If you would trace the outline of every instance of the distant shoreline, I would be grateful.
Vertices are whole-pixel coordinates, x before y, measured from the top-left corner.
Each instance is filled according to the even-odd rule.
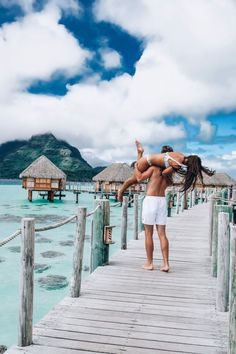
[[[0,185],[6,184],[11,185],[19,185],[21,184],[21,180],[19,179],[1,179],[0,177]]]

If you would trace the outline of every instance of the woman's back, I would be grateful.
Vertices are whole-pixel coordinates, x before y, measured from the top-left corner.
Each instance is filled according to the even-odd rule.
[[[182,165],[184,160],[184,156],[182,153],[176,152],[165,152],[167,153],[154,154],[149,156],[149,160],[151,163],[151,164],[164,168],[166,168],[170,166],[177,168]]]

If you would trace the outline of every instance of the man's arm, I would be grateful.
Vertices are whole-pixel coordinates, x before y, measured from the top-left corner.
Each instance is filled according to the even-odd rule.
[[[138,169],[136,163],[135,165],[135,175],[136,177],[138,182],[144,181],[145,180],[151,177],[153,173],[154,169],[154,167],[152,166],[148,168],[145,172],[141,173]]]

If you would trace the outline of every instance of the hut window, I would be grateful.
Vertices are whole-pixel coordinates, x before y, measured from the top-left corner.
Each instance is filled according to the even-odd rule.
[[[29,188],[33,188],[34,186],[34,181],[30,180],[27,180],[27,187]]]
[[[58,188],[59,186],[59,185],[58,181],[53,181],[51,184],[51,188]]]

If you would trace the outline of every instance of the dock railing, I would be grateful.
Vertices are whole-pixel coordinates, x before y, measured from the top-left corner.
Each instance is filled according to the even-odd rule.
[[[209,238],[209,254],[211,257],[211,275],[217,278],[216,299],[216,310],[220,312],[229,312],[229,333],[228,354],[236,354],[236,227],[235,223],[236,209],[236,191],[233,191],[231,200],[230,195],[227,191],[213,193],[210,200],[210,215]]]
[[[82,270],[83,256],[86,225],[86,219],[93,214],[91,237],[91,267],[90,271],[94,271],[98,266],[102,266],[109,263],[109,246],[112,242],[112,226],[110,224],[110,207],[117,207],[122,206],[122,213],[120,229],[121,233],[120,238],[121,249],[126,250],[127,246],[128,205],[132,202],[134,206],[133,221],[133,239],[137,241],[139,232],[143,231],[142,216],[142,201],[144,195],[135,194],[132,201],[125,196],[122,203],[110,204],[110,201],[106,199],[96,199],[94,202],[94,210],[88,213],[86,208],[78,208],[78,213],[67,218],[58,223],[40,228],[35,227],[35,218],[22,218],[21,228],[17,230],[11,235],[0,242],[0,247],[5,245],[12,240],[21,234],[21,257],[20,280],[20,296],[19,325],[18,346],[22,347],[32,344],[33,336],[33,303],[34,281],[34,260],[35,238],[35,232],[41,232],[61,227],[66,224],[72,222],[76,223],[73,258],[73,268],[70,287],[70,297],[79,297],[81,288]],[[176,215],[188,208],[194,207],[198,203],[206,202],[215,189],[206,189],[204,198],[201,190],[182,194],[177,190],[172,191],[166,195],[168,211],[168,216],[172,216],[172,208],[176,206]],[[231,270],[230,274],[231,290],[231,311],[232,315],[230,320],[231,326],[231,336],[235,344],[236,333],[232,329],[236,322],[236,270],[235,251],[236,247],[231,246]],[[222,218],[219,224],[220,226],[219,233],[222,233],[230,219],[222,215],[221,210],[218,216]],[[232,229],[231,233],[235,235],[235,227],[231,226]],[[222,242],[228,242],[227,236],[225,236]],[[227,280],[221,278],[220,284]],[[223,295],[219,296],[220,302]],[[220,264],[220,268],[225,269]]]

